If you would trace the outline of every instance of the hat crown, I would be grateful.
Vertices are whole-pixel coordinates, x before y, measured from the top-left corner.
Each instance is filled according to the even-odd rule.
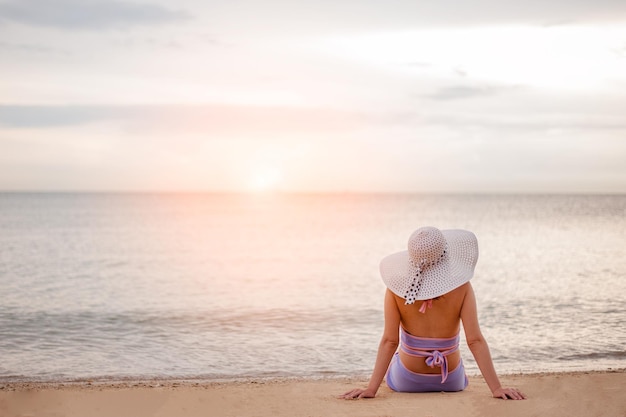
[[[423,227],[413,232],[408,241],[408,250],[391,254],[382,259],[380,265],[380,271],[384,282],[388,289],[396,295],[405,299],[405,304],[411,304],[418,300],[426,300],[438,297],[451,291],[467,282],[472,278],[478,257],[478,243],[475,235],[470,231],[458,229],[439,230],[433,227]]]
[[[410,237],[408,243],[408,251],[409,257],[414,266],[422,268],[428,266],[436,264],[444,255],[446,251],[446,240],[442,232],[438,229],[434,227],[423,227],[416,230]]]

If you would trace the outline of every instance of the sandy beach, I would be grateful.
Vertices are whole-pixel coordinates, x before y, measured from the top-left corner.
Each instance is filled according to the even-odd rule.
[[[363,400],[342,400],[335,398],[338,394],[365,383],[364,379],[348,379],[245,381],[224,383],[183,381],[150,381],[117,383],[85,382],[47,384],[43,383],[0,383],[0,415],[4,417],[49,416],[85,417],[114,416],[118,417],[197,416],[235,417],[250,416],[266,417],[359,416],[367,417],[416,416],[549,416],[553,417],[564,416],[626,416],[626,396],[623,392],[626,382],[626,369],[620,371],[510,375],[501,377],[503,384],[517,386],[530,397],[524,401],[505,401],[492,398],[482,378],[471,376],[468,390],[458,393],[401,394],[393,392],[383,384],[376,399]]]

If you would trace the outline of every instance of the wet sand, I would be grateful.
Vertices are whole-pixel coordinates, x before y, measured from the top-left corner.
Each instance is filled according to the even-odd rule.
[[[0,383],[0,416],[7,417],[39,416],[44,417],[95,417],[190,416],[243,417],[247,416],[270,417],[311,417],[315,416],[336,417],[448,416],[525,416],[568,416],[626,416],[626,370],[615,371],[510,375],[501,376],[502,385],[518,387],[529,396],[527,400],[517,401],[494,399],[481,377],[471,377],[468,389],[459,393],[441,393],[407,394],[393,392],[383,384],[376,399],[342,400],[336,396],[352,388],[366,385],[366,379],[341,379],[255,380],[232,382],[164,381],[107,382],[37,383]]]

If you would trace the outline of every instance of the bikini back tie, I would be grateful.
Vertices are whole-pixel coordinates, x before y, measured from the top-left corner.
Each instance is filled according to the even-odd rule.
[[[459,349],[459,334],[450,338],[426,338],[414,336],[409,333],[402,327],[400,327],[401,333],[401,341],[400,350],[410,356],[426,358],[425,362],[427,366],[432,368],[437,367],[441,367],[442,383],[445,382],[448,376],[448,361],[447,356],[455,352]]]

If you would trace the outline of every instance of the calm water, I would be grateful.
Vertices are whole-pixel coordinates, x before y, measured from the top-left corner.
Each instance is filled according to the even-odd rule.
[[[478,297],[480,321],[491,347],[496,367],[500,373],[626,368],[626,196],[445,196],[423,195],[313,195],[257,196],[200,194],[40,194],[0,193],[0,380],[53,380],[79,378],[190,378],[223,379],[244,377],[365,375],[371,372],[382,327],[383,285],[378,273],[378,261],[389,253],[404,249],[408,236],[416,227],[465,228],[477,233],[481,253],[473,283]],[[469,374],[478,372],[464,341],[461,347]]]

